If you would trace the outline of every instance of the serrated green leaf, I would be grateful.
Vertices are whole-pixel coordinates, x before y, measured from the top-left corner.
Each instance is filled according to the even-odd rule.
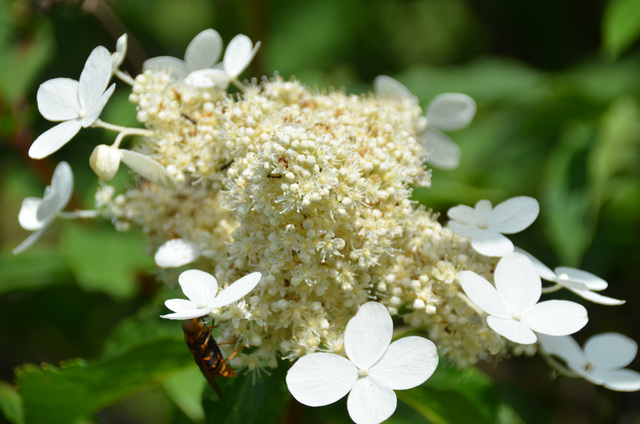
[[[75,276],[80,286],[88,291],[96,291],[103,292],[117,299],[127,299],[137,292],[136,275],[140,273],[145,273],[153,268],[153,260],[143,253],[142,240],[137,233],[118,233],[114,230],[106,230],[98,228],[86,228],[75,225],[68,225],[61,238],[61,249],[68,264]]]
[[[499,396],[497,390],[490,379],[477,369],[472,368],[460,369],[444,364],[442,360],[433,376],[424,384],[414,389],[396,392],[400,401],[410,406],[428,420],[436,424],[479,424],[484,423],[491,424],[496,422]]]
[[[73,277],[68,267],[59,252],[52,250],[33,249],[18,255],[14,255],[8,252],[0,255],[0,268],[2,272],[0,275],[0,294],[4,294],[16,291],[22,291],[38,289],[46,286],[64,283],[72,281]]]
[[[613,57],[617,57],[630,47],[633,42],[640,36],[640,0],[609,0],[606,7],[603,20],[603,49]]]
[[[270,370],[271,375],[263,375],[254,379],[249,375],[240,374],[233,378],[218,378],[220,387],[225,396],[226,404],[221,403],[210,386],[206,386],[203,398],[203,404],[206,416],[206,423],[217,424],[258,424],[277,422],[285,404],[290,398],[285,382],[286,364],[282,363],[276,370]]]
[[[12,424],[24,424],[24,413],[21,398],[15,387],[8,383],[0,380],[0,409],[4,417]]]
[[[173,341],[161,341],[137,347],[117,357],[88,362],[80,359],[67,361],[59,367],[47,364],[39,367],[31,364],[22,366],[17,373],[17,384],[23,399],[26,422],[30,424],[73,423],[80,419],[86,418],[103,408],[150,385],[187,366],[191,360],[183,342]]]

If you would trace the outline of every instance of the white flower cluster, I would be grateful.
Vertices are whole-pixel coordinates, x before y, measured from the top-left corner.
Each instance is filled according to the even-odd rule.
[[[577,303],[559,300],[539,301],[542,294],[566,287],[587,300],[614,306],[624,302],[597,294],[608,283],[586,272],[562,267],[553,272],[531,256],[516,249],[506,235],[529,227],[539,214],[538,202],[528,197],[511,198],[495,207],[483,199],[473,208],[462,205],[449,209],[449,227],[440,225],[433,214],[411,201],[412,186],[430,186],[432,177],[424,162],[451,169],[459,165],[460,149],[440,130],[454,130],[468,125],[475,114],[475,101],[461,93],[445,93],[432,100],[425,115],[414,96],[401,84],[386,76],[375,80],[376,94],[357,96],[338,91],[316,92],[297,82],[275,78],[243,84],[238,79],[260,47],[241,34],[230,42],[221,63],[222,39],[211,28],[197,35],[187,48],[184,60],[165,57],[151,59],[135,80],[118,69],[126,52],[126,37],[120,39],[113,56],[99,46],[88,59],[79,82],[59,78],[42,84],[37,103],[45,118],[65,121],[36,140],[31,157],[44,157],[62,146],[83,127],[97,126],[120,133],[112,146],[97,146],[89,162],[102,181],[111,179],[122,161],[145,179],[118,196],[104,183],[96,198],[102,215],[112,219],[119,230],[127,230],[133,224],[142,228],[166,284],[176,282],[175,268],[191,266],[178,279],[188,300],[167,300],[168,319],[214,319],[223,337],[254,348],[237,356],[231,364],[251,370],[276,366],[278,358],[298,359],[286,378],[292,392],[301,402],[314,406],[330,403],[349,393],[348,409],[355,422],[381,422],[395,410],[395,390],[419,385],[431,375],[437,362],[434,343],[421,337],[407,338],[390,345],[394,315],[410,327],[424,329],[442,354],[463,367],[488,358],[535,349],[538,340],[545,354],[561,357],[572,372],[615,390],[637,390],[640,374],[629,372],[601,375],[591,371],[603,348],[601,342],[588,344],[583,355],[565,338],[587,325],[587,310]],[[29,246],[68,203],[73,183],[70,167],[61,163],[43,199],[26,199],[20,214],[21,226],[37,232],[16,249],[16,254]],[[132,85],[131,101],[137,105],[137,118],[145,129],[122,128],[97,119],[114,88],[106,89],[112,74]],[[126,135],[144,136],[144,142],[131,151],[119,146]],[[636,354],[629,349],[610,363],[623,368]],[[389,374],[391,368],[412,376],[408,385]],[[219,294],[217,281],[235,282]],[[240,90],[237,94],[226,93],[230,83]],[[541,278],[557,284],[543,289]]]

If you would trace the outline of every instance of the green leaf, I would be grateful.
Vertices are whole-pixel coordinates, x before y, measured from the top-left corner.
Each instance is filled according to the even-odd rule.
[[[145,273],[153,268],[153,260],[144,253],[142,247],[142,240],[138,233],[119,233],[114,230],[106,230],[95,227],[87,228],[76,225],[68,225],[61,238],[61,248],[64,256],[69,266],[76,277],[80,286],[86,290],[103,292],[117,299],[126,299],[134,295],[137,291],[136,276],[141,273]]]
[[[20,396],[16,389],[10,384],[0,380],[0,409],[5,418],[12,424],[24,424],[24,413]]]
[[[32,249],[19,255],[14,255],[8,252],[0,255],[0,269],[2,269],[2,273],[0,273],[0,294],[4,294],[16,291],[22,291],[38,289],[46,286],[64,283],[72,281],[72,275],[61,254],[53,249],[45,250]]]
[[[594,137],[594,129],[590,126],[576,124],[567,130],[547,160],[545,172],[543,177],[542,196],[541,200],[544,229],[553,247],[561,262],[567,266],[579,266],[584,253],[589,246],[594,236],[597,211],[587,190],[584,159],[588,148]]]
[[[629,183],[637,180],[637,165],[640,161],[640,108],[634,99],[626,97],[619,100],[612,105],[603,117],[598,136],[593,147],[590,151],[588,165],[590,189],[595,202],[598,207],[610,199],[617,197],[620,190],[624,190]]]
[[[216,396],[211,387],[207,385],[204,393],[203,402],[206,414],[206,422],[213,424],[231,424],[235,423],[250,424],[260,424],[277,422],[286,402],[291,398],[286,386],[285,377],[287,365],[281,362],[276,370],[270,370],[271,375],[263,375],[254,379],[251,375],[240,374],[233,378],[218,378],[218,383],[225,397],[226,404],[222,404]]]
[[[201,402],[202,396],[207,383],[200,370],[194,361],[193,364],[187,368],[170,376],[163,381],[162,385],[169,398],[192,420],[199,423],[204,421],[205,416],[204,409]]]
[[[172,373],[185,367],[191,360],[183,342],[173,341],[160,341],[140,346],[117,357],[88,362],[78,359],[68,361],[57,367],[45,363],[41,367],[29,364],[22,366],[17,373],[17,384],[23,398],[26,421],[30,424],[73,423],[81,419],[85,419],[99,410],[123,398],[139,391],[165,378]]]
[[[640,0],[609,0],[606,7],[603,20],[603,49],[613,57],[617,57],[630,47],[633,42],[640,36]]]
[[[445,364],[441,360],[438,368],[430,379],[424,384],[414,389],[396,392],[400,401],[411,407],[430,422],[437,424],[479,424],[484,423],[491,424],[496,422],[499,396],[497,390],[490,379],[480,371],[474,368],[459,369]]]

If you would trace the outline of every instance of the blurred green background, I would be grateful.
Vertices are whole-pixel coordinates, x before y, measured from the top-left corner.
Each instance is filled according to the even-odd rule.
[[[30,160],[26,153],[34,138],[53,125],[39,116],[35,96],[39,84],[53,77],[77,78],[90,51],[98,44],[113,50],[117,36],[129,33],[129,52],[123,68],[136,76],[146,58],[161,55],[183,56],[186,45],[201,30],[212,27],[227,41],[240,32],[263,44],[246,77],[280,74],[320,88],[332,86],[356,93],[371,91],[374,76],[388,74],[405,84],[426,106],[432,97],[443,92],[463,92],[475,98],[479,109],[472,125],[451,135],[463,150],[460,169],[433,172],[433,188],[415,190],[415,198],[442,214],[453,205],[489,198],[495,204],[517,194],[537,197],[542,214],[532,227],[511,239],[552,267],[561,265],[579,267],[605,278],[610,285],[605,295],[628,300],[626,306],[610,307],[589,304],[590,324],[575,337],[580,341],[599,332],[618,331],[640,341],[640,151],[640,49],[635,41],[640,33],[640,0],[394,0],[268,0],[122,0],[116,1],[0,0],[0,271],[0,408],[7,423],[37,423],[71,423],[78,417],[96,423],[186,423],[203,421],[200,399],[203,381],[191,362],[178,325],[156,319],[172,290],[157,287],[141,234],[117,234],[108,222],[56,222],[34,247],[16,258],[10,253],[27,235],[16,220],[24,196],[41,197],[57,162],[67,160],[76,174],[76,190],[69,209],[91,209],[97,182],[86,160],[97,143],[112,142],[111,135],[96,129],[85,130],[66,147],[43,161]],[[443,422],[640,423],[640,394],[615,393],[578,379],[552,378],[548,366],[539,358],[517,358],[479,366],[497,383],[489,388],[494,411],[481,417],[442,414]],[[313,411],[269,395],[283,391],[281,386],[264,389],[263,397],[223,407],[207,400],[213,395],[205,388],[206,422],[349,422],[344,404]],[[128,90],[121,84],[101,117],[107,122],[136,126],[134,109],[127,101]],[[436,389],[420,400],[464,410],[464,396]],[[405,398],[392,422],[430,422]],[[220,383],[227,398],[253,387],[225,381]],[[266,415],[246,417],[239,410],[268,404]],[[129,181],[125,170],[117,176],[123,187]],[[630,367],[640,370],[638,358]]]

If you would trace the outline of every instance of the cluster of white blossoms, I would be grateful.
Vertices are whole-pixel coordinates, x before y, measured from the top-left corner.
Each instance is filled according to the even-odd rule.
[[[277,366],[279,357],[298,361],[286,379],[295,398],[314,407],[337,400],[351,390],[348,408],[355,422],[380,422],[395,410],[393,390],[418,386],[435,370],[435,351],[463,367],[483,360],[542,349],[543,354],[561,357],[575,372],[578,354],[566,343],[553,343],[554,338],[567,337],[587,325],[587,310],[576,302],[553,300],[540,301],[540,296],[565,286],[587,300],[612,305],[624,303],[592,292],[607,288],[604,281],[584,271],[562,268],[553,272],[531,256],[516,249],[505,235],[525,230],[538,217],[539,204],[531,197],[515,197],[494,207],[483,199],[474,208],[461,205],[448,210],[449,226],[438,223],[436,214],[411,201],[412,187],[432,184],[428,164],[451,169],[459,165],[460,150],[442,131],[468,126],[475,113],[475,101],[459,92],[437,95],[424,114],[417,99],[400,83],[386,76],[375,80],[376,93],[357,96],[338,91],[317,92],[296,81],[274,77],[243,84],[238,79],[260,47],[241,34],[229,43],[221,63],[222,39],[211,28],[198,35],[187,48],[184,60],[164,57],[148,60],[144,72],[133,79],[118,69],[126,52],[126,37],[119,40],[115,54],[99,46],[89,58],[79,81],[56,79],[42,84],[37,103],[45,118],[65,121],[34,142],[32,158],[41,158],[60,148],[83,127],[96,126],[119,132],[112,146],[97,146],[89,162],[101,180],[110,181],[122,161],[142,179],[121,194],[105,183],[96,195],[99,213],[113,221],[118,231],[140,226],[160,269],[159,279],[174,285],[180,270],[180,282],[189,300],[168,300],[169,319],[212,318],[220,331],[219,338],[250,347],[230,361],[234,367],[256,370]],[[132,86],[131,100],[137,107],[137,118],[145,129],[122,128],[97,119],[114,88],[106,88],[113,74]],[[41,203],[26,199],[19,220],[24,229],[41,231],[66,205],[69,190],[60,188],[57,175]],[[406,364],[395,343],[389,346],[393,325],[388,314],[407,331],[422,331],[430,338],[405,342],[408,359],[428,362],[413,365],[421,372],[410,384],[399,383],[384,373],[388,365]],[[317,392],[307,383],[317,377],[314,362],[343,370],[340,390]],[[381,322],[390,327],[371,356],[362,345],[367,337],[355,334]],[[640,374],[630,371],[632,384],[604,384],[615,390],[639,390]],[[144,141],[127,150],[119,146],[126,135],[142,136]],[[230,286],[216,297],[218,280]],[[383,411],[371,412],[377,401],[384,403]],[[557,284],[543,289],[541,278]],[[62,193],[44,207],[54,191]],[[69,105],[53,114],[53,105]],[[230,84],[239,90],[229,94]]]

